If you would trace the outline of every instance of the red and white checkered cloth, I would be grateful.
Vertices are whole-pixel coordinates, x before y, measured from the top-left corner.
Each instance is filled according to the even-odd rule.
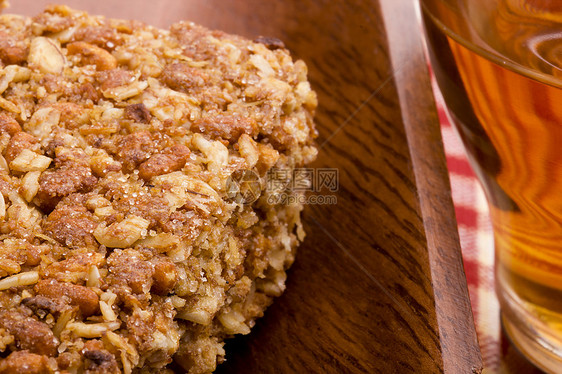
[[[489,374],[501,372],[500,342],[501,330],[499,314],[499,306],[494,289],[494,274],[493,270],[494,252],[493,235],[484,193],[467,159],[465,151],[459,136],[451,125],[444,107],[443,99],[434,81],[434,89],[448,166],[450,174],[452,193],[458,223],[460,242],[463,254],[464,264],[477,332],[485,368]]]

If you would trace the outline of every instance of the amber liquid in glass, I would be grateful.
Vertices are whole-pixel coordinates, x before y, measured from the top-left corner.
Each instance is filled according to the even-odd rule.
[[[553,347],[555,356],[562,352],[562,68],[562,2],[542,0],[422,0],[422,10],[432,66],[449,111],[487,195],[494,231],[496,258],[496,283],[503,312],[525,326],[529,335],[536,334]]]

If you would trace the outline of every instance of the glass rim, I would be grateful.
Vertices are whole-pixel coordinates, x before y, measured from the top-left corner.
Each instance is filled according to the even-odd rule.
[[[535,80],[556,88],[562,88],[562,79],[557,78],[552,75],[529,68],[508,58],[493,52],[493,51],[468,40],[462,37],[447,26],[428,9],[424,0],[420,0],[419,2],[422,9],[431,19],[437,27],[444,31],[445,35],[451,38],[466,48],[474,52],[478,55],[498,65],[530,79]]]

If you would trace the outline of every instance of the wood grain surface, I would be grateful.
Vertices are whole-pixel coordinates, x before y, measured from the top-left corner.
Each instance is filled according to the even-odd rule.
[[[177,20],[188,19],[211,27],[251,37],[262,35],[281,38],[294,55],[309,64],[309,76],[320,102],[317,114],[319,156],[315,168],[337,168],[340,173],[336,204],[310,204],[304,213],[307,236],[290,271],[286,291],[258,322],[252,333],[227,342],[227,362],[217,370],[222,373],[477,373],[482,369],[466,287],[440,134],[421,47],[421,34],[411,0],[351,1],[306,0],[280,1],[180,1],[121,0],[113,1],[67,0],[69,5],[113,17],[138,19],[164,27]],[[50,0],[12,0],[14,13],[35,14]]]
[[[449,188],[448,176],[443,149],[434,145],[441,143],[441,134],[431,130],[438,121],[432,96],[419,88],[431,86],[423,52],[423,47],[419,39],[405,36],[415,34],[420,28],[413,22],[416,18],[415,9],[408,0],[397,2],[382,2],[381,7],[385,12],[386,29],[389,40],[397,41],[390,50],[392,65],[396,71],[395,79],[414,170],[426,235],[435,300],[437,318],[445,372],[457,372],[459,362],[470,362],[479,355],[477,337],[473,327],[475,322],[470,314],[467,319],[466,311],[471,309],[469,298],[462,296],[467,286],[463,275],[463,265],[459,256],[460,252],[459,239],[456,233],[457,222],[450,219],[446,213],[454,210],[451,198],[442,193]],[[479,372],[479,364],[469,368],[474,372]],[[420,117],[419,113],[426,113],[425,117]],[[472,345],[465,346],[470,341]]]

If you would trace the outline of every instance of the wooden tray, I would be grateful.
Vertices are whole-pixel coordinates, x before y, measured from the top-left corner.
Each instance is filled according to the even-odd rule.
[[[421,42],[421,33],[413,0],[349,1],[293,0],[289,1],[151,0],[66,0],[67,5],[116,18],[133,18],[164,27],[177,20],[188,19],[207,26],[251,37],[262,35],[281,38],[296,56],[307,62],[313,88],[318,92],[320,105],[317,114],[320,154],[314,167],[339,169],[339,190],[336,194],[338,204],[308,205],[304,214],[308,236],[289,275],[287,291],[267,312],[249,336],[237,338],[227,344],[227,362],[217,371],[227,373],[480,373],[482,367],[467,291],[441,138]],[[13,0],[10,12],[32,15],[38,13],[49,0]]]

